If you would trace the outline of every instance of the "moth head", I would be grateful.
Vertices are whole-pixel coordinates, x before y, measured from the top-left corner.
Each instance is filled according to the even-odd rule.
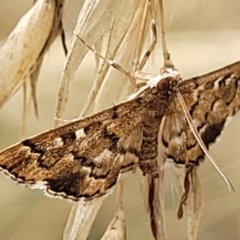
[[[174,91],[174,90],[178,85],[180,81],[180,77],[179,73],[175,71],[170,71],[172,72],[165,72],[161,74],[161,79],[157,82],[156,87],[159,91],[165,91],[170,92]]]

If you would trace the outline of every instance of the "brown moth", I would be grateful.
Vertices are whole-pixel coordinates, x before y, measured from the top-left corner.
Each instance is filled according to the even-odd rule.
[[[206,152],[190,127],[187,120],[186,110],[206,147],[213,143],[220,134],[228,117],[234,115],[240,106],[240,61],[213,72],[197,77],[183,81],[177,72],[173,71],[169,72],[163,71],[158,75],[150,78],[146,85],[141,88],[127,101],[108,109],[90,116],[40,134],[8,148],[0,152],[0,168],[13,180],[19,183],[42,189],[51,196],[63,198],[75,201],[87,201],[109,193],[118,180],[121,174],[140,168],[144,175],[148,175],[155,179],[159,177],[160,171],[159,158],[162,159],[163,164],[170,163],[177,168],[183,167],[185,172],[184,187],[185,192],[181,200],[178,216],[182,217],[182,205],[186,202],[191,184],[191,177],[202,161]]]
[[[204,143],[208,147],[220,134],[228,117],[235,114],[240,106],[239,90],[240,68],[240,61],[214,72],[188,80],[182,81],[179,75],[174,73],[164,73],[150,79],[144,90],[140,89],[134,98],[130,100],[96,114],[43,133],[23,141],[5,150],[0,153],[0,167],[8,175],[19,183],[26,184],[33,186],[45,187],[47,192],[52,195],[59,196],[76,201],[83,199],[88,200],[107,193],[115,185],[120,173],[139,167],[143,173],[158,177],[158,167],[156,159],[158,155],[157,145],[162,144],[165,161],[171,159],[176,165],[198,166],[204,158],[204,153],[187,125],[181,108],[176,93],[180,92],[183,98],[194,123]],[[164,116],[162,135],[158,138],[159,127]]]

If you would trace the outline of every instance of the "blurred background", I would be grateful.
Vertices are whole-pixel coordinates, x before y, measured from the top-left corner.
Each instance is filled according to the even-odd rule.
[[[194,0],[190,1],[184,0],[167,0],[165,4],[168,47],[176,66],[184,78],[199,75],[224,66],[240,59],[240,0]],[[210,148],[212,153],[234,185],[236,193],[229,194],[225,185],[222,180],[207,160],[201,168],[201,176],[204,193],[204,202],[203,215],[199,233],[199,239],[210,240],[233,240],[240,239],[240,180],[239,176],[240,168],[240,150],[239,146],[240,132],[239,124],[240,117],[238,113],[226,128],[220,140]],[[41,191],[25,189],[16,185],[0,174],[0,240],[57,240],[61,239],[71,206],[68,202],[44,197]],[[32,111],[29,115],[26,136],[32,135],[52,127],[59,81],[64,61],[64,56],[59,38],[46,54],[37,89],[40,117],[36,119]],[[134,176],[126,180],[125,189],[125,208],[128,236],[130,240],[136,239],[140,240],[151,239],[149,224],[147,216],[144,211],[139,188],[138,178]],[[0,150],[21,139],[22,111],[22,91],[19,91],[0,111]],[[94,77],[94,54],[89,54],[78,72],[73,83],[71,95],[66,114],[66,119],[77,117],[89,91]],[[31,7],[32,1],[0,0],[0,44],[2,45],[22,15]],[[166,204],[167,233],[170,240],[186,240],[185,220],[178,221],[176,214],[178,202],[171,199]],[[114,193],[104,204],[94,224],[89,238],[90,240],[99,239],[105,230],[114,213],[115,201]],[[71,40],[71,33],[75,24],[76,18],[83,2],[82,0],[71,0],[69,7],[65,15],[64,26],[67,31],[67,45]],[[158,70],[162,65],[162,54],[157,54],[153,61]]]

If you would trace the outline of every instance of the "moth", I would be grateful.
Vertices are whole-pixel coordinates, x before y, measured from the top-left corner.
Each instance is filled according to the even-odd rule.
[[[188,120],[189,114],[193,126],[197,131],[204,145],[208,148],[221,133],[228,118],[236,113],[240,106],[240,61],[207,74],[183,81],[177,71],[162,70],[160,74],[152,77],[131,97],[126,101],[96,114],[48,131],[27,139],[0,152],[0,168],[8,176],[17,183],[44,190],[47,195],[67,199],[73,201],[87,201],[108,194],[116,184],[120,176],[127,172],[133,172],[138,168],[146,175],[151,176],[152,180],[160,177],[160,161],[164,164],[171,164],[177,168],[183,168],[185,172],[185,178],[184,182],[185,194],[182,198],[178,214],[180,218],[182,214],[182,206],[186,201],[191,181],[190,176],[199,166],[203,162],[206,151],[190,126]]]

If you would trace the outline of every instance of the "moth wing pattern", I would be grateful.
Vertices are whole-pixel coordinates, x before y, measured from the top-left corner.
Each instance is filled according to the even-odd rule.
[[[194,123],[204,143],[208,148],[210,144],[215,142],[216,139],[221,133],[227,120],[239,110],[240,106],[240,61],[210,73],[184,81],[179,86],[181,94],[182,94]],[[185,86],[190,86],[188,91],[185,90]],[[176,100],[172,102],[176,104]]]
[[[91,116],[43,133],[23,141],[5,150],[0,153],[0,168],[12,179],[19,183],[29,185],[33,188],[40,188],[44,190],[52,196],[61,197],[76,201],[83,199],[88,200],[106,194],[116,183],[120,174],[133,169],[137,162],[142,139],[142,132],[141,125],[143,108],[137,101],[133,100],[132,101],[123,103]]]
[[[171,174],[176,174],[179,184],[183,192],[178,212],[178,217],[181,218],[183,213],[183,205],[186,205],[188,233],[190,239],[196,239],[200,219],[202,203],[202,192],[198,168],[200,164],[204,159],[204,153],[189,127],[186,119],[183,113],[178,99],[174,94],[171,102],[170,113],[164,117],[159,136],[159,149],[160,158],[162,158],[164,171],[171,171]],[[186,80],[180,83],[179,90],[182,95],[192,119],[192,121],[207,148],[219,137],[228,119],[236,113],[240,107],[240,61],[221,69],[195,78]]]
[[[238,62],[221,69],[195,78],[182,81],[179,86],[179,90],[182,95],[192,119],[192,121],[204,143],[208,147],[213,143],[221,133],[228,119],[236,113],[240,107],[240,62]],[[170,101],[170,112],[164,118],[162,122],[161,132],[159,141],[164,162],[169,161],[178,167],[192,165],[198,166],[204,158],[204,154],[201,148],[188,125],[187,121],[181,108],[180,103],[176,95],[172,95],[173,97],[172,101]]]

